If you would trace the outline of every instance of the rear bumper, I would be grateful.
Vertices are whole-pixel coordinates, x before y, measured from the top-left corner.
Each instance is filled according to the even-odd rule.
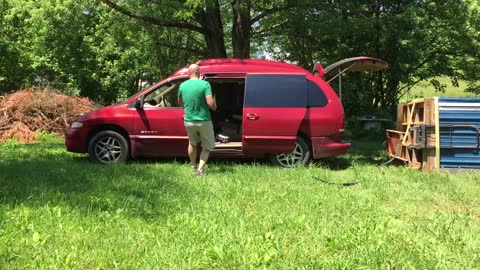
[[[82,128],[76,129],[69,128],[66,133],[65,136],[65,142],[66,150],[70,152],[81,153],[86,153],[87,151],[87,146],[86,144],[88,132],[86,128]]]
[[[346,154],[351,145],[350,143],[346,142],[340,142],[332,140],[327,137],[311,137],[312,144],[313,158],[320,158],[339,155]]]

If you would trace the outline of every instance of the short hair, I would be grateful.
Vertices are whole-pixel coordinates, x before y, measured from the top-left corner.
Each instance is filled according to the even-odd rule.
[[[192,64],[188,67],[189,73],[190,74],[194,73],[198,75],[199,73],[200,75],[200,67],[196,64]]]

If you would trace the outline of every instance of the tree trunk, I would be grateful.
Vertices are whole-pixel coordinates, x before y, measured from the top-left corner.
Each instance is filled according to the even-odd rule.
[[[200,10],[197,15],[197,21],[201,24],[202,28],[208,30],[204,34],[208,52],[208,57],[215,58],[226,58],[227,56],[223,29],[223,25],[221,17],[220,6],[218,0],[212,0],[207,2],[204,10]]]
[[[207,56],[211,58],[227,58],[226,50],[225,47],[225,43],[223,35],[223,31],[221,36],[220,37],[218,31],[217,33],[213,32],[215,33],[206,34],[205,37],[206,42],[208,50],[208,54]]]
[[[251,4],[250,0],[232,0],[233,18],[232,36],[233,56],[235,58],[250,58],[250,54],[251,28],[251,17],[250,12],[251,8]]]

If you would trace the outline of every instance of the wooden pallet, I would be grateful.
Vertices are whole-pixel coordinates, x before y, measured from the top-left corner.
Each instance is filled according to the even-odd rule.
[[[438,99],[435,97],[431,98],[418,99],[405,103],[399,104],[397,108],[397,130],[387,130],[387,148],[389,157],[393,158],[410,166],[427,171],[434,171],[439,169],[439,158],[436,154],[439,149],[439,140],[435,139],[439,137],[438,112]],[[425,141],[421,146],[418,143],[420,139],[420,132],[426,132]],[[424,130],[420,129],[424,125]]]

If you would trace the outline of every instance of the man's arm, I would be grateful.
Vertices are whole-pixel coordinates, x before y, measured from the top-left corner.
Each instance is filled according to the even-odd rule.
[[[217,106],[215,98],[213,97],[214,96],[209,94],[205,96],[207,104],[211,110],[215,111],[217,108]]]
[[[217,108],[217,106],[215,98],[213,95],[212,91],[211,86],[208,82],[206,82],[205,95],[206,101],[209,108],[213,111],[215,111]]]
[[[178,94],[177,102],[178,106],[179,106],[183,107],[184,103],[183,105],[182,93],[182,89],[183,88],[179,87]]]

